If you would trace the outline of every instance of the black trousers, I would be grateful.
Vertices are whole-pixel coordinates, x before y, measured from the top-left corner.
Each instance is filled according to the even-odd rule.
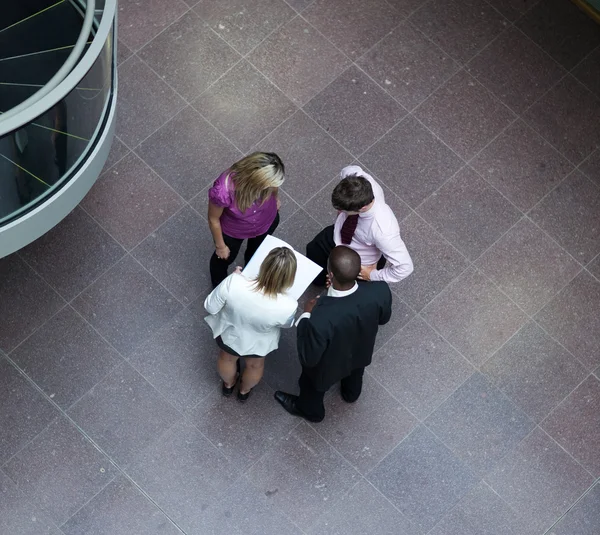
[[[214,251],[210,260],[210,269],[211,281],[214,289],[227,277],[229,266],[234,263],[236,258],[243,243],[244,239],[235,238],[223,234],[223,238],[225,243],[230,250],[230,254],[228,258],[224,260],[219,258]],[[279,223],[280,219],[279,212],[276,217],[271,226],[264,234],[248,239],[247,247],[244,256],[244,263],[247,264],[267,236],[275,231]]]
[[[315,389],[309,377],[303,372],[300,377],[299,381],[300,393],[296,401],[296,407],[309,421],[318,422],[322,421],[325,417],[324,396],[326,392],[321,392]],[[362,391],[363,377],[365,368],[357,368],[348,376],[341,380],[341,393],[342,397],[346,402],[351,403],[357,401]]]
[[[318,286],[324,286],[326,282],[327,268],[327,264],[330,253],[335,246],[334,235],[334,226],[332,225],[327,227],[317,234],[313,239],[306,247],[306,256],[315,263],[323,268],[323,270],[312,283]],[[377,264],[377,269],[383,269],[387,263],[385,259],[382,255]]]

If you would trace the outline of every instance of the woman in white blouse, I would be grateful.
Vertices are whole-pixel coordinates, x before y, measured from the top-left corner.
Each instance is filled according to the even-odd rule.
[[[213,335],[220,350],[217,367],[222,380],[222,394],[230,397],[239,378],[240,363],[239,358],[244,357],[245,368],[240,381],[237,399],[243,402],[247,400],[253,387],[257,385],[263,375],[264,367],[264,357],[278,347],[280,328],[292,327],[298,303],[285,293],[293,284],[297,267],[296,256],[290,248],[280,247],[272,250],[262,263],[257,279],[247,279],[241,272],[239,267],[212,291],[203,304],[210,315],[205,319],[213,331]]]

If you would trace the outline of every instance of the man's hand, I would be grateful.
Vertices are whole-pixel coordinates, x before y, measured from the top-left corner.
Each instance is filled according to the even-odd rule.
[[[243,269],[241,266],[236,266],[236,267],[233,273],[237,274],[241,274]]]
[[[360,280],[371,281],[370,277],[372,270],[373,272],[376,268],[377,264],[375,262],[375,264],[367,266],[361,266],[361,270],[358,277]]]
[[[317,302],[318,297],[316,298],[314,298],[308,301],[307,302],[304,307],[304,312],[307,313],[312,313],[312,311],[314,308]]]

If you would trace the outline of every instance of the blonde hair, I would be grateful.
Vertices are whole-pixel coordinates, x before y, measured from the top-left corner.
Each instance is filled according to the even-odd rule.
[[[297,267],[297,262],[296,257],[293,251],[285,246],[272,249],[263,262],[260,267],[258,276],[255,281],[255,291],[261,292],[270,297],[276,297],[278,294],[283,293],[292,286],[295,278]]]
[[[284,166],[278,155],[273,153],[254,152],[240,160],[231,166],[230,175],[235,185],[235,198],[238,209],[243,213],[258,200],[263,203],[273,194],[273,189],[281,186],[284,181]]]

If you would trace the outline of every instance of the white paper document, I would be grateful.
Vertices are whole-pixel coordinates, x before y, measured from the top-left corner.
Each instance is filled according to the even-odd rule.
[[[303,255],[294,250],[289,244],[273,236],[268,235],[258,249],[244,269],[243,273],[246,278],[251,279],[257,277],[262,263],[272,249],[279,247],[287,247],[293,251],[297,259],[297,270],[293,286],[286,292],[297,301],[308,287],[322,270],[322,268]]]

